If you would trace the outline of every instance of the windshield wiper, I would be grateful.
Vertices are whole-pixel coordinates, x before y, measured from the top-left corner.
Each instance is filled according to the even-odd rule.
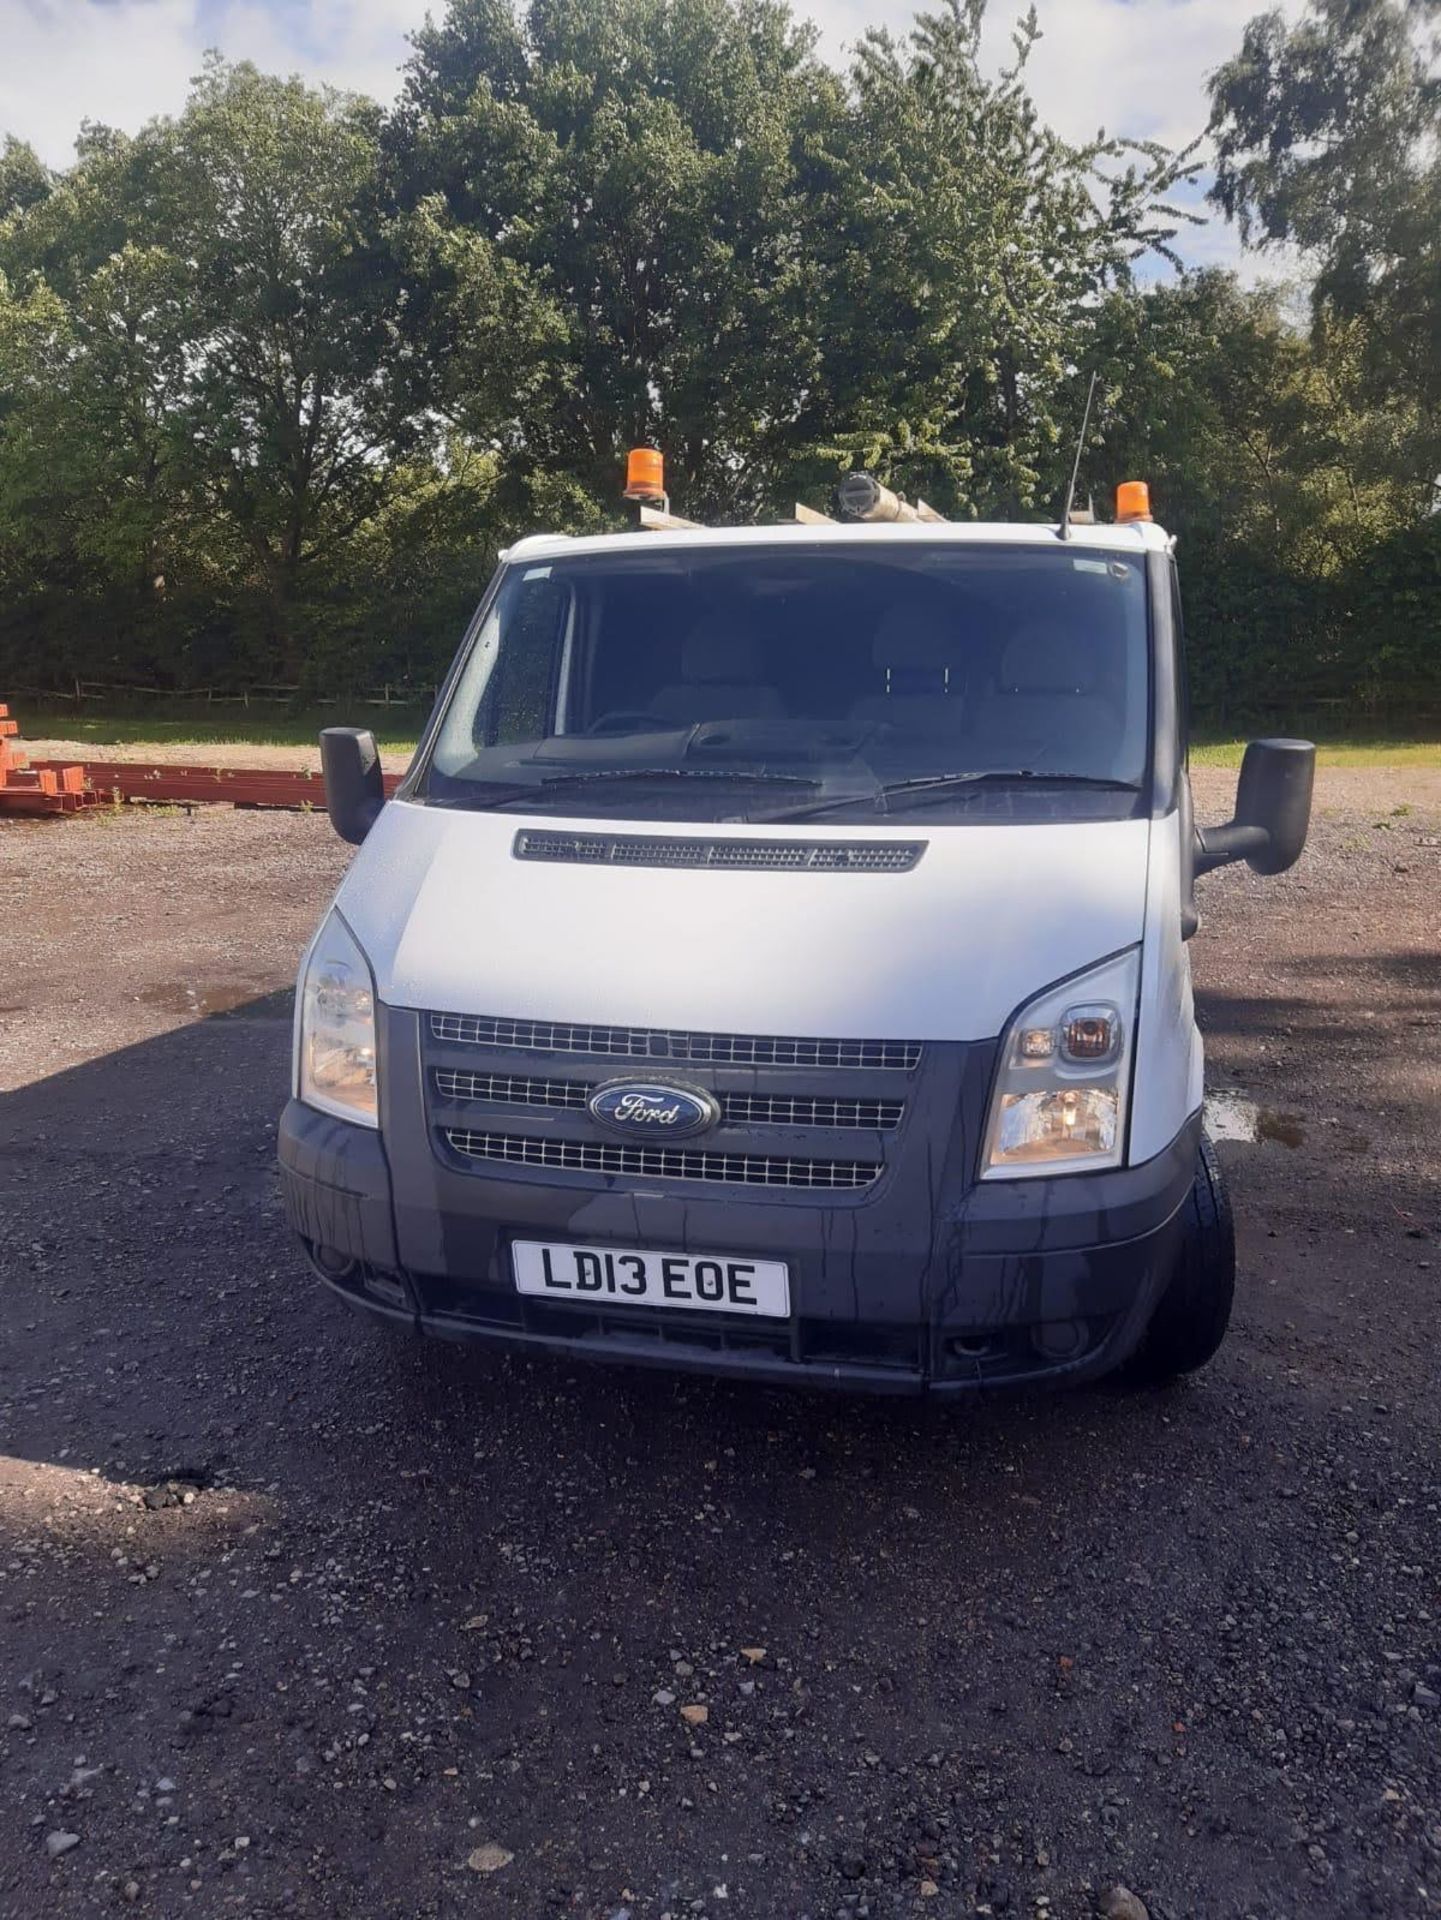
[[[1059,785],[1105,791],[1140,792],[1137,783],[1104,777],[1024,769],[929,774],[881,784],[870,791],[836,796],[764,816],[764,820],[778,822],[818,817],[826,813],[872,802],[877,813],[887,814],[895,810],[894,802],[905,804],[914,798],[922,803],[933,797],[949,797],[995,784]]]
[[[592,770],[546,777],[536,782],[518,783],[493,793],[461,796],[425,796],[430,804],[470,810],[491,810],[565,789],[633,781],[687,782],[701,781],[731,786],[736,784],[799,787],[815,790],[823,784],[818,778],[759,770],[671,767],[597,768]]]

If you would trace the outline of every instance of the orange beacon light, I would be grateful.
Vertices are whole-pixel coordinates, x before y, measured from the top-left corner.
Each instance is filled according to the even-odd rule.
[[[1116,490],[1116,520],[1121,523],[1152,520],[1148,483],[1132,480],[1120,483]]]
[[[628,454],[624,497],[629,500],[651,503],[662,502],[665,498],[663,456],[659,450],[648,447],[630,449]]]

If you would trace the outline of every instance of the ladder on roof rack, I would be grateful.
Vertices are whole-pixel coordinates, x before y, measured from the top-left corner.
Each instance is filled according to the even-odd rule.
[[[864,472],[852,472],[839,483],[836,492],[837,517],[796,502],[793,519],[802,525],[828,525],[840,522],[874,524],[901,523],[947,524],[945,518],[920,498],[913,503]],[[664,485],[663,457],[656,448],[635,448],[629,453],[624,497],[636,506],[637,524],[642,530],[667,531],[701,530],[701,524],[673,513]]]
[[[840,482],[835,493],[840,522],[870,524],[902,523],[948,524],[943,516],[919,498],[913,503],[864,472],[852,472]],[[805,524],[836,524],[836,518],[797,503],[794,510],[796,521]]]

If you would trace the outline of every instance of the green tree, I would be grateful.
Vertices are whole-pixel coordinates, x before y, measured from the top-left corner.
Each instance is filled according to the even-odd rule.
[[[45,604],[45,589],[54,587],[88,607],[89,618],[123,643],[162,607],[176,545],[176,511],[183,487],[167,405],[182,370],[182,276],[172,255],[128,243],[78,283],[69,301],[35,275],[17,292],[0,272],[0,578],[21,594],[19,612],[43,611],[37,644],[76,667],[57,608]],[[84,625],[87,616],[71,607],[67,620]]]
[[[1121,478],[1147,478],[1157,516],[1181,541],[1195,694],[1200,711],[1235,720],[1251,702],[1293,707],[1375,679],[1375,657],[1348,611],[1363,560],[1406,518],[1407,500],[1393,437],[1406,431],[1405,418],[1370,405],[1361,326],[1332,316],[1318,334],[1292,322],[1277,288],[1243,289],[1229,272],[1209,271],[1107,303],[1098,324],[1097,356],[1102,382],[1085,473],[1104,501]]]
[[[1033,8],[1014,30],[1014,61],[996,78],[980,59],[986,0],[951,0],[939,12],[920,15],[905,42],[875,31],[861,42],[843,118],[808,184],[807,252],[812,262],[819,373],[805,409],[804,432],[833,476],[837,461],[865,465],[958,515],[1053,511],[1065,449],[1078,416],[1097,304],[1108,289],[1129,286],[1135,257],[1168,246],[1177,226],[1164,197],[1195,169],[1189,157],[1105,136],[1078,148],[1044,125],[1026,88],[1026,66],[1039,33]]]
[[[453,420],[506,449],[511,482],[565,475],[590,500],[613,502],[624,447],[648,440],[665,447],[673,489],[689,513],[746,515],[771,495],[816,357],[805,304],[808,285],[800,149],[838,111],[840,88],[813,56],[813,34],[768,0],[536,0],[523,17],[492,0],[464,0],[419,34],[394,137],[399,192],[431,223],[435,252],[447,268],[418,319]],[[527,377],[505,382],[514,402],[508,418],[496,422],[487,372],[499,343],[468,317],[512,311],[532,348]],[[467,401],[482,394],[478,420]]]
[[[829,69],[779,0],[484,0],[456,0],[420,33],[396,110],[213,60],[181,113],[130,136],[87,124],[73,166],[54,173],[14,140],[0,148],[0,677],[23,682],[73,672],[163,684],[291,679],[311,689],[434,676],[501,543],[538,525],[577,529],[614,524],[623,449],[644,439],[664,446],[678,507],[700,518],[745,519],[822,501],[845,465],[862,464],[951,514],[1050,515],[1063,487],[1091,366],[1102,374],[1082,486],[1149,477],[1161,517],[1183,540],[1197,687],[1210,707],[1426,686],[1436,677],[1437,519],[1424,519],[1438,448],[1436,87],[1425,35],[1441,0],[1316,0],[1300,23],[1258,20],[1217,82],[1218,198],[1256,244],[1299,244],[1318,270],[1309,331],[1291,324],[1285,301],[1211,273],[1135,285],[1137,257],[1166,258],[1177,219],[1166,200],[1193,160],[1118,138],[1065,143],[1039,117],[1025,78],[1037,23],[1022,18],[1006,72],[980,60],[985,0],[947,0],[903,36],[867,35],[847,73]]]
[[[0,144],[0,220],[24,211],[46,198],[52,190],[55,178],[29,145],[7,134]]]
[[[372,102],[214,62],[208,67],[174,133],[164,213],[174,223],[172,248],[188,261],[189,337],[183,374],[172,393],[172,423],[184,442],[196,499],[227,523],[257,565],[283,674],[294,679],[303,671],[303,644],[292,615],[307,575],[333,560],[389,495],[392,459],[410,442],[412,398],[393,320],[401,290],[375,191],[381,116]]]
[[[98,511],[81,547],[109,541],[112,574],[151,580],[160,592],[218,569],[252,611],[266,672],[298,681],[305,671],[305,637],[296,606],[397,485],[397,457],[413,440],[415,399],[395,319],[402,291],[377,187],[381,111],[371,103],[211,60],[179,119],[155,121],[133,140],[103,128],[87,128],[77,167],[54,191],[0,228],[0,259],[65,304],[65,334],[49,435],[38,438],[62,464],[57,484]]]
[[[1364,323],[1363,346],[1378,406],[1395,396],[1417,409],[1409,459],[1416,505],[1424,506],[1441,460],[1441,78],[1436,59],[1441,0],[1309,0],[1306,13],[1292,25],[1279,11],[1260,15],[1247,26],[1240,52],[1213,77],[1212,97],[1218,161],[1213,200],[1239,224],[1243,239],[1265,248],[1285,241],[1299,247],[1314,270],[1314,309],[1323,326],[1328,315]]]
[[[1033,507],[1051,479],[1097,294],[1128,279],[1134,255],[1170,239],[1163,195],[1191,170],[1188,161],[1107,138],[1072,148],[1042,125],[1022,81],[1035,18],[1021,23],[1012,71],[993,81],[979,60],[985,0],[959,0],[920,20],[904,47],[883,34],[868,36],[847,82],[817,63],[811,35],[769,0],[536,0],[522,16],[499,0],[460,0],[418,37],[393,140],[398,177],[447,273],[426,275],[432,298],[414,309],[421,336],[461,397],[453,417],[468,427],[466,397],[479,394],[485,431],[497,432],[489,370],[499,364],[516,405],[499,438],[513,470],[569,474],[591,498],[612,498],[622,448],[644,439],[664,446],[677,499],[700,516],[783,508],[787,491],[825,492],[848,459],[862,459],[963,509]],[[513,379],[495,316],[515,311],[530,345],[529,379]],[[476,352],[455,351],[468,304],[492,321]]]

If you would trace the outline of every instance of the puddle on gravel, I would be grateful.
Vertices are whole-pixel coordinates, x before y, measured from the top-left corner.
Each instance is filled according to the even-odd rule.
[[[1204,1125],[1213,1140],[1251,1143],[1272,1141],[1293,1149],[1302,1145],[1306,1137],[1306,1129],[1299,1116],[1264,1107],[1239,1090],[1220,1090],[1207,1096],[1204,1106]]]
[[[290,1019],[289,1006],[275,1007],[269,1004],[273,990],[250,983],[211,983],[201,986],[186,981],[159,985],[145,989],[137,996],[140,1002],[159,1011],[199,1018],[232,1013],[242,1008],[247,1009],[253,1018]]]
[[[1306,1144],[1312,1131],[1323,1153],[1335,1150],[1359,1154],[1369,1151],[1370,1136],[1336,1115],[1306,1121],[1299,1115],[1265,1107],[1241,1089],[1222,1089],[1207,1095],[1204,1105],[1204,1124],[1212,1140],[1247,1143],[1272,1142],[1293,1150]]]

